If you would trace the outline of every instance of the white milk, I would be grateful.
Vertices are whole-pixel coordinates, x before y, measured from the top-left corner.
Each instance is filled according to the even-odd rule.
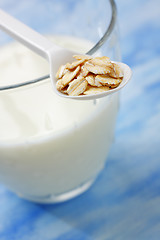
[[[67,193],[84,186],[84,190],[94,180],[104,165],[110,145],[113,139],[114,129],[118,106],[118,97],[116,94],[102,99],[85,101],[65,99],[57,96],[52,90],[50,79],[45,81],[11,90],[0,92],[0,182],[3,183],[14,192],[21,195],[26,198],[39,202],[51,202],[64,200],[82,192],[83,189],[61,199],[62,194]],[[10,81],[10,84],[28,80],[41,75],[48,73],[48,64],[41,58],[17,43],[14,43],[0,50],[1,55],[0,64],[0,86],[5,85]],[[89,48],[89,44],[81,40],[77,40],[69,38],[63,39],[62,44],[68,42],[74,44],[69,48],[79,51],[78,45],[84,53]]]

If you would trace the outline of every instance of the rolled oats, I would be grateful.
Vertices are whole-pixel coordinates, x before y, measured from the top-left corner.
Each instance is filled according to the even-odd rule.
[[[87,80],[86,80],[82,77],[80,78],[78,78],[69,83],[69,86],[67,90],[68,95],[73,96],[77,96],[83,93],[86,89],[88,84]]]
[[[118,86],[121,82],[122,80],[119,78],[116,79],[112,77],[110,77],[106,75],[97,75],[95,78],[97,82],[98,82],[103,85],[108,85],[106,86],[114,87]]]
[[[67,71],[66,67],[67,66],[64,65],[60,66],[60,67],[57,72],[56,74],[56,78],[59,79],[63,77],[63,76]]]
[[[87,68],[83,65],[81,68],[80,75],[81,76],[86,77],[87,76],[89,72]]]
[[[96,78],[94,74],[90,73],[89,73],[87,77],[86,75],[86,79],[89,85],[90,84],[92,86],[94,86],[99,87],[103,85],[99,82],[95,80],[97,79]]]
[[[62,80],[62,84],[64,87],[70,83],[72,79],[73,80],[75,78],[80,69],[80,66],[79,66],[73,71],[67,71],[65,75],[63,76],[61,80]]]
[[[110,89],[110,88],[106,86],[96,87],[91,86],[87,86],[86,92],[85,90],[83,93],[85,95],[91,95],[101,93],[107,91],[111,90]]]
[[[113,65],[112,70],[109,75],[112,77],[117,78],[123,78],[123,73],[121,69],[117,64],[113,63],[112,62],[112,67]]]
[[[84,59],[80,59],[82,60],[75,61],[72,63],[67,63],[66,66],[67,69],[73,69],[80,65],[81,64],[86,60]]]
[[[61,90],[65,87],[64,86],[62,83],[62,79],[59,79],[56,83],[56,87],[58,91],[63,91]]]
[[[92,57],[87,55],[74,55],[73,57],[78,60],[87,60],[92,59]]]
[[[93,73],[96,74],[106,74],[111,72],[111,71],[110,67],[103,65],[102,66],[98,65],[94,65],[89,62],[87,62],[86,61],[85,66],[88,70],[88,71]]]
[[[120,67],[116,64],[111,62],[109,58],[104,56],[105,57],[96,57],[94,58],[90,56],[84,55],[75,55],[73,56],[77,61],[70,63],[65,64],[67,65],[62,65],[59,69],[56,75],[57,81],[56,86],[58,90],[65,94],[72,96],[77,96],[83,94],[85,95],[96,94],[106,91],[110,91],[110,89],[115,88],[122,82],[123,78],[123,72]]]
[[[105,57],[97,57],[93,58],[90,60],[88,62],[94,65],[95,65],[104,66],[102,65],[107,66],[105,65],[110,66],[112,67],[112,63],[111,63],[109,58],[104,56]]]

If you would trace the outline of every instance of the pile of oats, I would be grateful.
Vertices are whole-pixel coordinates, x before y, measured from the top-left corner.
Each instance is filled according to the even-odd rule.
[[[59,69],[56,75],[57,81],[56,86],[58,91],[71,96],[86,95],[90,95],[100,93],[105,91],[109,91],[110,89],[115,88],[122,82],[123,77],[123,73],[120,67],[116,64],[111,62],[109,58],[104,56],[102,57],[94,57],[83,55],[74,55],[73,57],[77,60],[72,63],[67,63],[66,65],[62,65]]]

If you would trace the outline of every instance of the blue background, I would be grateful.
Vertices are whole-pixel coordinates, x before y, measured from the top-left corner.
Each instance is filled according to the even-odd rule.
[[[131,82],[122,90],[120,108],[116,129],[115,140],[112,146],[106,166],[93,186],[84,194],[70,201],[61,204],[51,205],[44,205],[36,204],[23,200],[19,198],[9,191],[2,185],[0,185],[0,240],[49,240],[53,239],[58,240],[109,240],[113,239],[118,240],[159,240],[160,238],[160,1],[158,0],[117,0],[118,15],[120,32],[122,55],[122,60],[131,66],[133,70],[133,77]]]

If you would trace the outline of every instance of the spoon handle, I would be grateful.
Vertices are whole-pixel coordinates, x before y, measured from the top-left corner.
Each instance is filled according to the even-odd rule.
[[[48,59],[47,51],[52,48],[53,48],[54,45],[54,49],[57,48],[54,44],[40,34],[35,31],[27,26],[23,23],[11,16],[1,9],[0,10],[0,29],[2,30],[20,42],[24,45],[32,50],[36,53],[45,58]]]

